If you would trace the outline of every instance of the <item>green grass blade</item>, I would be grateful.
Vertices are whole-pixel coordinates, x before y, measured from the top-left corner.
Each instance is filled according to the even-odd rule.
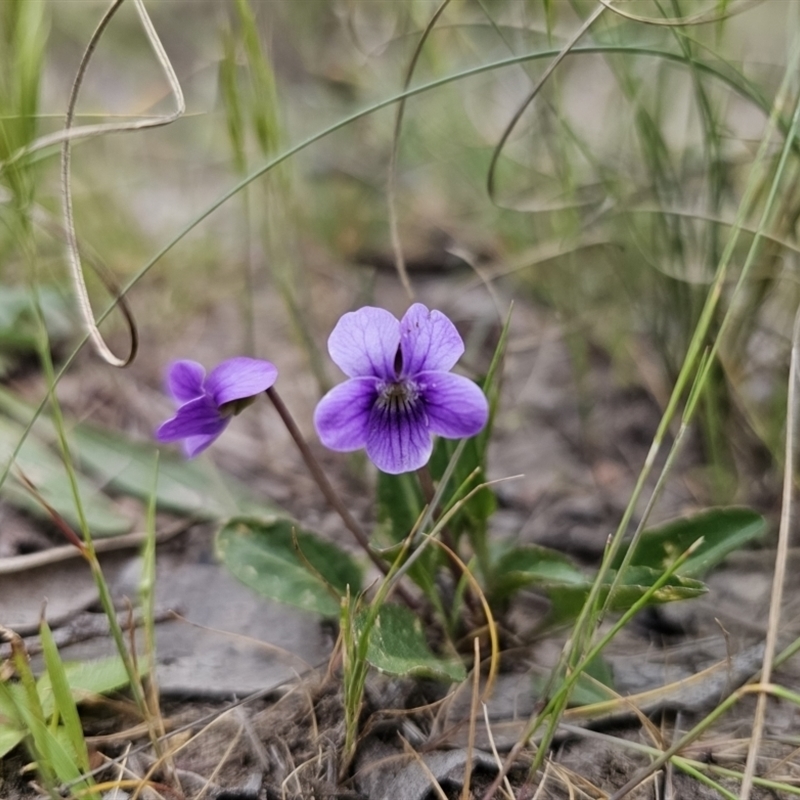
[[[67,740],[77,759],[77,765],[81,772],[88,772],[90,767],[88,752],[78,711],[58,650],[47,622],[42,620],[39,631],[42,647],[42,651],[53,695],[55,707],[62,722],[66,733]],[[63,781],[69,779],[59,775]]]

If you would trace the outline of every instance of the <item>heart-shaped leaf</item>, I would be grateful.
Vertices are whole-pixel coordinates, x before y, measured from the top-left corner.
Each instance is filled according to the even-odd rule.
[[[218,532],[216,543],[218,555],[229,570],[243,583],[266,597],[329,617],[337,617],[340,609],[339,597],[344,596],[348,588],[352,594],[359,593],[362,585],[361,569],[350,555],[335,545],[310,532],[301,530],[290,520],[283,518],[264,520],[240,517],[232,519]]]
[[[381,607],[370,633],[367,659],[372,666],[386,673],[403,677],[423,677],[459,683],[466,678],[465,666],[458,660],[441,658],[433,653],[427,644],[422,620],[409,609],[400,605],[386,604]],[[362,634],[369,611],[361,611],[356,621],[356,632]]]
[[[766,528],[766,521],[761,515],[747,508],[715,508],[684,518],[677,519],[644,532],[634,554],[631,565],[649,567],[662,571],[699,539],[703,536],[703,541],[679,569],[678,573],[685,576],[699,577],[720,562],[731,552],[761,536]],[[622,547],[612,565],[615,569],[620,566],[627,551],[627,547]]]

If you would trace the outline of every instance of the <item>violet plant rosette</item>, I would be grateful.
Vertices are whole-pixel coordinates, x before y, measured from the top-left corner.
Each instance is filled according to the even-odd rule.
[[[190,459],[208,448],[226,428],[232,417],[252,403],[256,396],[270,388],[277,378],[278,370],[271,362],[245,357],[235,357],[222,362],[207,375],[204,367],[197,362],[189,360],[174,361],[168,368],[166,382],[167,390],[178,406],[175,416],[162,424],[155,433],[156,440],[164,443],[182,440],[185,453]]]
[[[442,313],[418,303],[411,306],[400,321],[383,308],[367,307],[343,315],[329,337],[328,348],[331,358],[349,378],[329,391],[318,403],[314,416],[315,427],[322,443],[330,449],[345,452],[366,448],[367,455],[381,471],[392,474],[414,471],[428,463],[433,449],[433,435],[456,439],[474,436],[487,424],[489,410],[487,398],[474,382],[450,371],[465,351],[463,340],[451,320]]]

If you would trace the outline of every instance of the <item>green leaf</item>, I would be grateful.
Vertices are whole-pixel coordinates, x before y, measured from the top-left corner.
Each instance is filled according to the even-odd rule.
[[[218,555],[229,570],[243,583],[266,597],[329,617],[339,616],[339,597],[344,596],[349,585],[351,594],[357,594],[362,588],[362,574],[359,566],[351,556],[337,546],[320,538],[315,534],[297,529],[295,522],[287,519],[274,519],[270,521],[238,517],[227,522],[217,535],[216,545]]]
[[[551,610],[545,622],[549,625],[562,624],[577,618],[589,594],[592,584],[588,581],[582,584],[553,584],[543,586],[543,590],[551,602]],[[625,611],[638,601],[664,573],[660,570],[640,566],[627,569],[623,583],[616,588],[608,609],[615,612]],[[684,576],[674,575],[650,597],[649,604],[659,604],[696,597],[708,591],[702,582]],[[614,571],[609,571],[608,582],[601,587],[599,603],[604,604],[616,574]]]
[[[370,635],[367,659],[372,666],[383,672],[403,677],[422,677],[454,682],[462,681],[467,677],[464,666],[458,659],[447,659],[436,656],[429,648],[425,638],[424,627],[419,617],[406,607],[386,603],[380,609]],[[356,631],[360,636],[370,609],[364,609],[356,619]]]
[[[159,460],[156,500],[158,509],[215,519],[227,518],[233,513],[269,517],[281,512],[278,508],[255,498],[246,486],[231,478],[216,476],[206,470],[201,462],[184,460],[163,452]],[[75,428],[70,436],[76,445],[76,454],[83,466],[106,479],[114,489],[148,501],[153,493],[153,445],[132,442],[114,433],[83,425]]]
[[[504,600],[523,587],[538,583],[555,584],[584,584],[588,577],[565,555],[557,551],[538,545],[525,545],[508,550],[496,563],[493,572],[493,582],[491,592],[493,600]]]
[[[612,666],[600,654],[588,663],[578,678],[570,695],[570,706],[588,705],[592,703],[607,701],[614,696],[613,691],[608,691],[608,687],[613,689],[614,679]]]
[[[56,732],[50,730],[25,707],[21,707],[20,711],[25,724],[30,731],[34,744],[39,768],[52,770],[60,782],[70,782],[78,780],[81,773],[75,762],[75,754],[70,751],[69,744]]]
[[[23,354],[35,352],[40,334],[37,320],[33,310],[33,299],[31,291],[27,287],[11,286],[1,286],[0,291],[0,349]],[[48,335],[51,341],[60,341],[69,335],[73,327],[69,315],[67,304],[61,293],[51,287],[39,287],[38,297],[43,315],[47,325]]]
[[[127,686],[129,679],[122,659],[118,656],[112,656],[107,658],[80,662],[67,662],[63,664],[64,673],[73,697],[77,703],[90,696],[107,694]],[[44,673],[37,682],[37,689],[45,715],[51,716],[55,707],[54,695],[50,674]]]
[[[61,458],[34,435],[30,434],[22,445],[16,463],[19,468],[34,485],[45,501],[63,517],[75,530],[79,529],[79,520],[76,512],[73,491]],[[94,483],[84,476],[77,475],[78,488],[88,524],[93,535],[98,537],[116,535],[129,532],[132,522],[115,511],[111,502]],[[2,496],[10,502],[42,518],[49,519],[49,512],[13,477],[2,486]],[[24,433],[24,426],[4,417],[0,417],[0,463],[6,464]]]
[[[759,514],[747,508],[719,508],[707,510],[687,518],[677,519],[643,533],[631,562],[632,566],[646,566],[658,570],[664,569],[701,537],[704,541],[677,572],[682,575],[696,577],[700,576],[719,563],[730,553],[762,535],[766,528],[766,520]],[[618,554],[612,566],[619,569],[628,547],[623,546]]]
[[[19,686],[10,683],[0,682],[0,759],[24,740],[26,733],[17,708],[18,703],[23,702],[24,698]]]
[[[89,758],[80,718],[65,668],[47,623],[43,620],[40,626],[40,636],[47,673],[52,687],[52,698],[63,724],[69,748],[74,752],[80,771],[89,772]],[[45,710],[46,716],[51,715]],[[41,701],[41,686],[39,689]]]
[[[281,513],[280,509],[254,496],[246,485],[229,477],[222,477],[210,471],[201,462],[189,461],[165,453],[160,456],[156,499],[158,509],[210,519],[225,519],[236,513],[257,516],[270,516]],[[71,451],[77,463],[85,472],[95,475],[113,490],[149,501],[153,492],[155,445],[146,443],[132,442],[118,434],[85,424],[73,426],[69,434]],[[0,389],[0,408],[21,425],[15,429],[10,445],[15,446],[22,434],[23,428],[33,415],[33,408],[9,392]],[[32,440],[41,448],[56,441],[56,434],[51,420],[42,414],[34,426]],[[63,474],[63,467],[54,453],[46,453],[58,468]],[[0,458],[4,455],[2,437],[0,432]],[[23,502],[32,503],[29,497]]]
[[[612,666],[599,654],[588,664],[577,678],[570,694],[569,705],[574,707],[607,701],[615,696],[613,689],[614,682]],[[532,687],[535,696],[543,696],[547,690],[550,679],[550,674],[533,674]]]

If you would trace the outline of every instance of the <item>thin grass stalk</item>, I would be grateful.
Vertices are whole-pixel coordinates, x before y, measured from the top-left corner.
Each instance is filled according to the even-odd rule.
[[[796,452],[795,447],[797,436],[798,372],[800,358],[800,307],[795,316],[790,364],[786,430],[782,508],[770,604],[764,656],[761,673],[761,682],[769,683],[771,679],[780,622],[784,584],[787,567],[792,518]],[[758,697],[754,718],[743,781],[740,789],[739,800],[749,800],[765,723],[767,696],[763,694]]]
[[[139,586],[139,594],[143,619],[147,678],[145,699],[148,709],[148,715],[146,719],[157,754],[165,757],[167,772],[173,782],[177,780],[174,764],[168,751],[161,751],[160,742],[165,734],[164,720],[161,714],[157,674],[155,619],[156,551],[157,538],[156,531],[157,489],[159,473],[159,458],[156,452],[153,473],[153,487],[148,503],[146,519],[146,536],[142,552],[142,574]]]
[[[580,660],[565,678],[563,684],[534,721],[537,728],[540,721],[549,716],[549,722],[530,769],[532,777],[541,765],[560,722],[562,710],[565,706],[573,687],[588,664],[601,653],[608,644],[628,623],[640,611],[647,606],[653,596],[680,568],[702,543],[702,539],[699,539],[671,564],[647,590],[619,619]],[[534,723],[530,724],[531,731],[522,741],[529,739],[535,730]]]
[[[636,484],[629,503],[598,573],[598,579],[580,617],[576,623],[576,629],[583,635],[589,614],[593,615],[600,585],[620,547],[634,511],[678,407],[690,377],[697,365],[720,297],[740,229],[739,222],[749,211],[758,187],[753,170],[738,210],[733,232],[724,251],[697,327],[690,343],[683,365]],[[756,167],[763,162],[789,85],[790,77],[800,58],[800,49],[795,48],[792,61],[788,68],[768,126],[755,160]],[[763,214],[759,228],[764,227],[771,211],[785,162],[782,158],[773,180],[772,189]],[[696,380],[692,396],[699,398],[719,341],[717,336],[708,359],[702,362],[704,369]],[[783,155],[788,155],[799,121],[800,103],[798,99],[792,124],[785,142]],[[741,286],[757,251],[758,237],[753,242],[739,278],[737,289]],[[720,331],[724,332],[725,320],[730,318],[730,310],[723,320]],[[690,418],[697,399],[687,409]],[[632,542],[631,551],[636,547]]]
[[[497,164],[506,143],[525,111],[560,64],[570,53],[574,52],[578,41],[584,36],[606,9],[602,6],[598,6],[590,16],[586,19],[578,30],[570,39],[563,48],[559,50],[537,83],[519,107],[503,132],[493,152],[487,174],[487,194],[493,203],[495,200],[495,180]]]
[[[691,418],[691,413],[687,413],[687,409],[693,409],[695,400],[702,393],[702,387],[699,381],[699,376],[703,371],[703,367],[710,357],[707,352],[701,356],[699,373],[690,391],[686,408],[683,413],[679,429],[668,452],[663,466],[659,474],[641,517],[632,537],[616,575],[612,582],[609,598],[620,583],[625,572],[629,567],[645,529],[646,525],[658,499],[685,440]],[[601,613],[605,613],[607,606],[606,602]]]
[[[733,233],[727,244],[679,376],[622,520],[607,550],[589,597],[575,625],[571,646],[565,662],[574,668],[577,664],[577,657],[584,649],[584,642],[597,622],[595,609],[603,581],[620,546],[655,460],[689,378],[700,356],[701,348],[709,329],[713,313],[720,298],[724,281],[739,232],[738,221],[746,215],[756,191],[756,182],[753,171],[740,204]],[[800,49],[796,45],[758,153],[755,160],[756,166],[763,161],[792,77],[800,56]],[[798,98],[792,122],[784,146],[781,160],[774,176],[771,190],[763,212],[759,229],[765,226],[770,216],[788,153],[791,148],[800,117],[800,98]],[[719,336],[712,347],[712,353],[702,363],[703,369],[695,382],[686,410],[690,418],[705,381],[714,351],[719,341]],[[755,257],[758,244],[757,237],[752,244],[737,284],[738,289]],[[561,705],[555,716],[559,718],[569,697],[559,694]],[[527,728],[523,741],[528,740],[535,730],[533,722]],[[534,763],[541,763],[543,748],[540,744]],[[632,542],[627,554],[632,555],[636,542]],[[548,729],[552,738],[555,731],[551,724]],[[730,310],[723,320],[723,327],[730,314]],[[544,747],[550,742],[545,736]],[[541,714],[535,720],[537,727]]]
[[[605,743],[616,749],[621,748],[655,758],[660,756],[663,751],[655,746],[622,738],[606,733],[569,724],[561,724],[561,730],[575,737],[595,739]],[[743,776],[742,772],[715,764],[676,755],[670,761],[680,770],[703,782],[710,781],[705,771],[721,777],[741,781]],[[755,785],[772,790],[800,796],[800,788],[780,781],[761,778],[754,778]],[[717,782],[705,783],[725,797],[728,791]],[[733,800],[738,800],[738,795],[730,793]]]
[[[88,563],[98,591],[100,603],[108,619],[110,631],[116,647],[126,669],[135,703],[145,721],[151,720],[136,667],[126,645],[124,634],[118,620],[109,588],[104,576],[94,545],[92,534],[87,521],[68,440],[63,416],[56,392],[56,377],[50,352],[49,338],[38,297],[38,291],[35,281],[31,284],[34,292],[34,310],[39,326],[38,348],[48,390],[47,397],[51,403],[53,423],[74,502],[84,546],[83,554]],[[156,738],[155,733],[151,732],[155,744]]]
[[[664,766],[671,759],[700,736],[737,703],[741,698],[751,694],[766,693],[792,700],[800,703],[800,696],[794,695],[781,687],[769,684],[757,683],[742,687],[733,692],[702,720],[649,765],[638,773],[622,787],[611,795],[607,800],[621,800],[640,784],[644,780]]]

